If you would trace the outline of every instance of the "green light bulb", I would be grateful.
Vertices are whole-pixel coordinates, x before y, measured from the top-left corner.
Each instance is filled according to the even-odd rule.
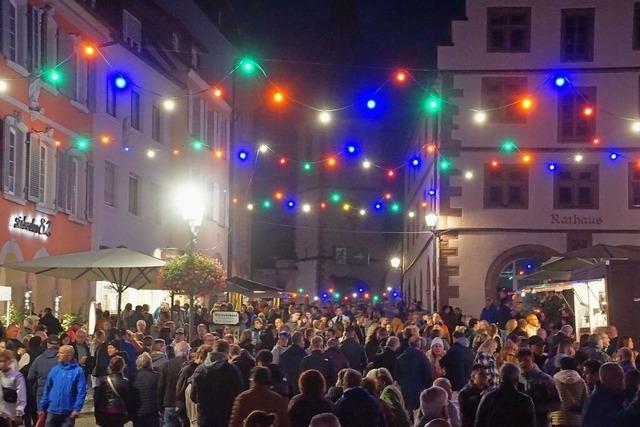
[[[249,58],[245,58],[241,60],[240,65],[240,69],[246,74],[251,74],[255,71],[256,65],[255,61],[253,59]]]
[[[263,208],[267,209],[271,208],[272,204],[270,200],[264,200],[263,203]]]
[[[333,193],[330,197],[331,201],[335,203],[340,202],[341,198],[341,195],[338,193]]]
[[[197,151],[201,151],[204,147],[204,143],[203,142],[199,140],[195,140],[192,144],[193,149]]]
[[[394,213],[396,213],[400,211],[400,205],[397,203],[393,203],[391,206],[391,211]]]
[[[85,151],[90,147],[90,143],[88,139],[84,138],[81,138],[76,141],[76,148],[80,151]]]
[[[512,152],[517,148],[516,143],[510,140],[505,140],[501,146],[501,150],[504,152]]]
[[[302,288],[298,288],[298,293],[303,293],[304,291],[304,289]]]
[[[426,107],[428,111],[434,113],[440,111],[442,100],[434,96],[429,96],[426,102]]]
[[[448,171],[451,167],[451,163],[448,159],[444,158],[442,158],[439,163],[440,170],[443,171]]]
[[[307,172],[311,171],[312,167],[312,166],[309,162],[305,162],[303,165],[303,170]]]

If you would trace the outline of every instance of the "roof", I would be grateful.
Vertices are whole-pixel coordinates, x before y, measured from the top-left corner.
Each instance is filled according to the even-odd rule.
[[[251,295],[267,297],[277,297],[286,291],[275,286],[269,285],[235,276],[227,280],[226,292],[235,292],[247,295]]]

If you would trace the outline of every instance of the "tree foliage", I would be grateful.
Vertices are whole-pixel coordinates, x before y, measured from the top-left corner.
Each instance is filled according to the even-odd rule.
[[[168,260],[161,273],[161,277],[164,287],[174,292],[190,296],[204,295],[214,291],[220,291],[225,281],[226,275],[224,268],[218,260],[201,253],[187,254]]]

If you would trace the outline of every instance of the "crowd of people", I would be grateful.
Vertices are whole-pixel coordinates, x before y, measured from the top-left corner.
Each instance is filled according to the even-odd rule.
[[[212,324],[212,311],[233,311],[233,306],[220,302],[211,309],[194,308],[194,328],[189,335],[188,306],[163,304],[152,312],[147,305],[126,306],[119,316],[97,309],[96,329],[88,332],[80,318],[64,329],[49,309],[26,318],[23,325],[10,325],[1,329],[0,352],[0,426],[73,426],[77,418],[93,409],[96,426],[120,427],[131,421],[135,427],[184,426],[217,427],[449,427],[544,426],[623,427],[640,425],[640,372],[635,368],[640,360],[631,337],[620,336],[613,325],[591,334],[576,334],[568,317],[555,326],[540,313],[517,313],[502,301],[497,307],[491,299],[477,319],[447,305],[435,313],[425,312],[417,305],[386,299],[374,304],[364,300],[350,303],[310,302],[285,302],[278,306],[259,300],[241,307],[238,326]]]

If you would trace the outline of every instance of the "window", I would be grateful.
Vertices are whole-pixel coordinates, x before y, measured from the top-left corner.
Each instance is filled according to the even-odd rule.
[[[39,178],[38,176],[39,184],[39,199],[42,204],[46,202],[47,175],[48,171],[47,156],[48,156],[47,147],[41,143],[40,147],[39,164]]]
[[[578,9],[562,9],[561,43],[561,59],[568,62],[575,61],[593,61],[594,46],[594,8],[580,8]]]
[[[137,216],[140,215],[139,204],[139,178],[134,175],[129,175],[129,198],[128,209],[129,213]]]
[[[634,7],[633,28],[633,50],[640,50],[640,3],[635,3]]]
[[[162,142],[161,133],[161,116],[159,107],[153,104],[152,109],[152,139],[158,142]]]
[[[531,18],[531,9],[527,7],[489,7],[487,10],[487,44],[489,52],[529,52],[530,48]]]
[[[8,193],[15,194],[16,193],[17,159],[17,142],[16,133],[14,129],[9,129],[8,153],[8,157],[7,186],[6,190]]]
[[[117,117],[117,96],[116,89],[112,82],[110,78],[107,79],[106,102],[106,112],[114,117]]]
[[[77,215],[78,184],[78,160],[75,158],[70,158],[68,165],[67,190],[66,209],[71,215]]]
[[[484,77],[482,80],[482,104],[484,109],[494,109],[489,115],[489,120],[494,123],[526,123],[526,113],[525,115],[517,102],[520,99],[526,94],[527,86],[527,79],[523,77]],[[503,106],[514,103],[508,107]]]
[[[640,166],[636,163],[629,163],[628,169],[629,171],[629,186],[628,190],[629,198],[629,208],[640,208]]]
[[[105,173],[104,196],[104,203],[109,206],[116,207],[116,165],[110,162],[106,161],[105,164]]]
[[[592,115],[585,115],[584,112],[585,107],[595,107],[596,103],[596,87],[581,87],[574,90],[560,91],[558,104],[559,108],[559,140],[562,142],[590,142],[595,135],[596,131],[596,118]]]
[[[140,117],[141,119],[140,111],[141,107],[140,98],[140,94],[132,89],[131,94],[131,125],[134,129],[141,130],[141,122]]]
[[[27,10],[27,50],[28,54],[27,63],[27,68],[31,71],[41,70],[43,64],[46,64],[46,36],[47,14],[43,9],[28,5]]]
[[[17,10],[17,6],[10,0],[8,5],[9,35],[9,59],[14,62],[17,62],[17,37],[18,31]]]
[[[597,209],[599,204],[598,183],[598,165],[561,165],[554,176],[554,209]]]
[[[498,208],[515,209],[528,209],[528,196],[529,170],[525,167],[521,165],[511,165],[507,164],[496,167],[485,165],[484,200],[484,207],[488,209]]]
[[[126,44],[139,52],[141,51],[142,28],[140,20],[126,10],[123,10],[123,38]]]

